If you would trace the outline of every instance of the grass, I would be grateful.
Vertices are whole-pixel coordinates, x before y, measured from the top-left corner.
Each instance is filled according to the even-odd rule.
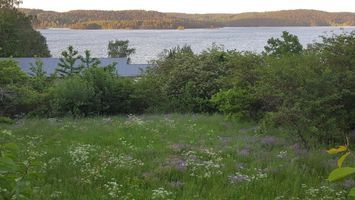
[[[269,133],[259,134],[255,129],[256,125],[229,120],[219,115],[145,115],[141,116],[75,119],[29,119],[20,121],[13,125],[1,125],[0,129],[12,133],[10,139],[20,145],[22,161],[31,159],[41,161],[40,175],[30,182],[34,191],[29,199],[70,199],[74,200],[119,199],[277,199],[346,199],[343,184],[331,184],[326,181],[327,174],[336,166],[335,158],[327,155],[324,149],[306,151],[287,135],[282,133]]]

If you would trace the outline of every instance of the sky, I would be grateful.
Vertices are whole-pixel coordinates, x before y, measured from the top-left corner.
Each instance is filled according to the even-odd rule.
[[[66,11],[79,9],[84,10],[90,9],[101,10],[128,10],[132,9],[153,10],[163,12],[173,12],[196,13],[231,13],[272,11],[290,9],[313,9],[334,12],[355,12],[355,0],[23,0],[24,2],[21,7],[26,8],[33,8],[57,11]]]

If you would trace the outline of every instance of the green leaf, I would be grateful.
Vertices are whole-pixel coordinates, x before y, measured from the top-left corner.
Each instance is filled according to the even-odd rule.
[[[348,152],[346,153],[339,158],[337,162],[339,168],[341,168],[345,159],[350,155],[350,152]]]
[[[332,171],[329,176],[328,178],[329,182],[330,180],[331,182],[340,180],[354,173],[355,173],[355,168],[351,167],[345,167],[343,168],[338,168]]]
[[[335,154],[346,151],[347,149],[347,147],[345,146],[340,146],[337,148],[332,148],[327,151],[329,154]]]
[[[351,188],[351,189],[348,194],[349,197],[355,197],[355,187]]]

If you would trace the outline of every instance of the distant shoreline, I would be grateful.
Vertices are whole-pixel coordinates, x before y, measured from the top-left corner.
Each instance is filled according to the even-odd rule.
[[[111,29],[139,29],[144,30],[148,29],[165,30],[169,29],[173,30],[176,29],[180,30],[191,29],[216,29],[224,27],[302,27],[347,26],[355,26],[355,13],[343,12],[334,13],[315,10],[287,10],[267,12],[242,13],[238,14],[196,14],[174,13],[165,13],[154,11],[135,10],[115,11],[87,10],[77,10],[66,12],[58,12],[30,9],[20,9],[27,15],[36,16],[36,20],[32,23],[35,28],[64,28],[92,30]]]
[[[187,28],[183,30],[173,29],[83,29],[63,28],[36,28],[36,30],[75,30],[82,31],[86,30],[91,31],[110,30],[132,31],[145,30],[149,31],[149,30],[153,31],[158,30],[165,30],[176,31],[195,30],[216,30],[220,29],[237,28],[261,28],[259,29],[266,28],[319,28],[323,27],[342,28],[355,28],[355,26],[256,26],[254,27],[223,27],[211,29],[212,28]]]

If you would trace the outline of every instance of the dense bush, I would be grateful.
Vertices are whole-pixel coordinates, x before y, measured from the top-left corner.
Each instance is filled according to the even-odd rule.
[[[83,72],[82,79],[86,81],[90,84],[93,89],[95,94],[92,100],[93,104],[89,109],[92,113],[103,114],[133,113],[140,112],[144,111],[144,107],[140,106],[139,101],[142,100],[138,97],[135,82],[132,78],[125,78],[116,76],[116,71],[109,66],[101,68],[96,67],[90,68]]]
[[[183,47],[178,47],[164,52],[160,58],[154,62],[154,67],[149,71],[147,75],[153,83],[152,84],[159,88],[160,95],[166,102],[162,107],[166,108],[168,112],[215,112],[216,110],[214,106],[210,101],[210,97],[219,91],[223,84],[218,80],[228,73],[227,65],[228,53],[218,47],[214,46],[198,55],[193,53],[189,46],[185,46]]]
[[[29,112],[32,108],[38,101],[38,94],[31,87],[29,83],[29,77],[20,69],[15,61],[11,60],[0,60],[0,116],[11,116],[23,114]]]
[[[90,103],[90,99],[92,99],[94,95],[94,89],[90,86],[88,82],[83,81],[79,76],[75,76],[62,80],[60,80],[56,83],[49,90],[50,103],[52,112],[56,115],[67,114],[74,115],[87,114]]]
[[[282,128],[299,137],[305,146],[309,147],[310,141],[329,143],[342,140],[354,127],[354,96],[355,80],[354,73],[355,67],[354,62],[355,42],[353,33],[336,36],[324,37],[323,42],[313,44],[306,50],[295,53],[291,47],[289,52],[265,55],[263,61],[250,68],[245,74],[252,77],[251,82],[243,80],[243,78],[238,76],[234,79],[228,79],[234,83],[231,88],[222,90],[212,98],[212,102],[216,103],[217,107],[228,115],[261,121],[265,127],[275,127]],[[278,46],[286,46],[281,43],[288,41],[278,40]]]
[[[118,77],[115,72],[115,71],[107,67],[94,67],[86,69],[79,75],[57,80],[53,87],[49,88],[50,110],[52,111],[51,115],[71,115],[76,116],[99,115],[105,115],[125,113],[137,113],[142,112],[145,108],[144,104],[141,103],[143,97],[138,94],[137,92],[135,83],[133,79],[129,78]]]

